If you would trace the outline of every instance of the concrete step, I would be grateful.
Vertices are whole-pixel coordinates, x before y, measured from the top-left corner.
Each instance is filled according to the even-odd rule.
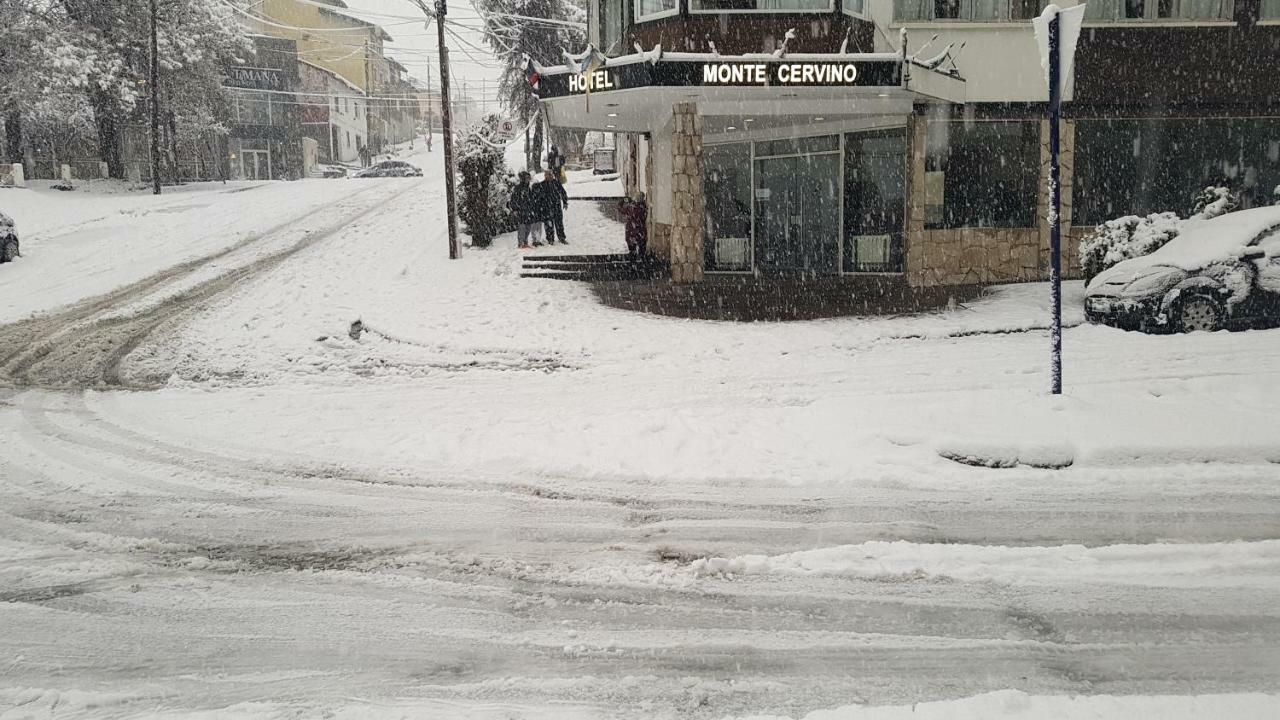
[[[583,271],[560,271],[543,269],[525,270],[520,273],[520,277],[591,282],[641,280],[653,279],[659,275],[654,268],[600,268],[595,270]]]
[[[628,257],[624,252],[615,254],[566,254],[562,255],[548,254],[535,254],[525,255],[523,259],[526,263],[531,262],[573,262],[596,263],[605,263],[621,261],[626,261]]]
[[[624,260],[609,262],[590,262],[570,261],[566,262],[532,261],[526,260],[522,266],[525,270],[538,269],[549,269],[563,271],[589,271],[594,269],[631,267],[631,263]]]

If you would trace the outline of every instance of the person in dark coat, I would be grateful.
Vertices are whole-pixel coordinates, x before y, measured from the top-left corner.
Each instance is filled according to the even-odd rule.
[[[647,255],[647,206],[642,192],[637,200],[625,198],[619,201],[619,211],[625,221],[625,237],[628,248],[628,254],[633,262],[643,260]]]
[[[535,246],[542,246],[541,241],[543,226],[535,190],[530,184],[531,175],[526,171],[521,171],[518,177],[518,183],[513,190],[508,205],[514,216],[517,224],[518,248],[526,248],[530,246],[530,241]]]
[[[534,188],[538,198],[538,203],[545,227],[546,241],[548,245],[556,244],[557,236],[561,244],[568,244],[564,226],[564,211],[567,210],[568,200],[567,193],[554,172],[549,169],[544,172],[544,179]]]
[[[564,169],[566,158],[556,145],[552,144],[547,157],[547,161],[548,169],[552,171],[557,178],[564,182]]]

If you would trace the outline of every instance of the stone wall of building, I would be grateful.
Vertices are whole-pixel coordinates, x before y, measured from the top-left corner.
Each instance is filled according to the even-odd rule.
[[[924,196],[926,117],[913,114],[908,123],[908,186],[906,254],[906,277],[912,286],[923,286],[1020,282],[1049,279],[1049,235],[1047,219],[1047,198],[1049,177],[1048,122],[1041,123],[1041,166],[1037,204],[1037,228],[970,228],[926,229]],[[1080,277],[1077,249],[1080,239],[1090,228],[1071,228],[1074,125],[1065,122],[1060,137],[1062,192],[1062,265],[1064,278]]]
[[[702,132],[702,120],[698,113],[696,103],[679,103],[673,106],[672,167],[673,221],[671,229],[669,262],[673,281],[680,283],[701,281],[703,274],[703,226],[705,210],[705,199],[703,183]]]
[[[646,236],[647,240],[647,251],[660,260],[669,261],[670,257],[670,243],[671,225],[654,220],[654,214],[651,209],[647,216]],[[654,197],[655,185],[653,153],[654,143],[646,142],[646,155],[644,184],[646,196],[651,208]]]

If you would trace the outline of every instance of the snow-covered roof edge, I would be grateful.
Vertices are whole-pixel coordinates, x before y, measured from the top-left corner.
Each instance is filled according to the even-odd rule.
[[[301,64],[305,64],[330,76],[340,81],[351,89],[364,96],[365,91],[339,74],[333,71],[303,59],[299,57],[298,62]],[[300,94],[304,91],[299,91]]]

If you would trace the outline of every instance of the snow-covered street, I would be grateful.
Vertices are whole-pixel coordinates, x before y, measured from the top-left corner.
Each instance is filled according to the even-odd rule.
[[[1082,325],[1080,283],[1067,284],[1066,396],[1048,397],[1047,286],[1000,285],[978,301],[928,315],[749,324],[702,322],[630,313],[599,305],[587,284],[522,278],[512,236],[447,261],[440,156],[417,152],[427,178],[311,181],[201,188],[152,205],[133,197],[42,197],[40,213],[13,213],[30,227],[21,261],[0,270],[0,375],[0,717],[798,717],[1275,717],[1280,708],[1280,444],[1276,431],[1280,330],[1159,337]],[[571,201],[567,252],[623,251],[621,228],[590,201]]]

